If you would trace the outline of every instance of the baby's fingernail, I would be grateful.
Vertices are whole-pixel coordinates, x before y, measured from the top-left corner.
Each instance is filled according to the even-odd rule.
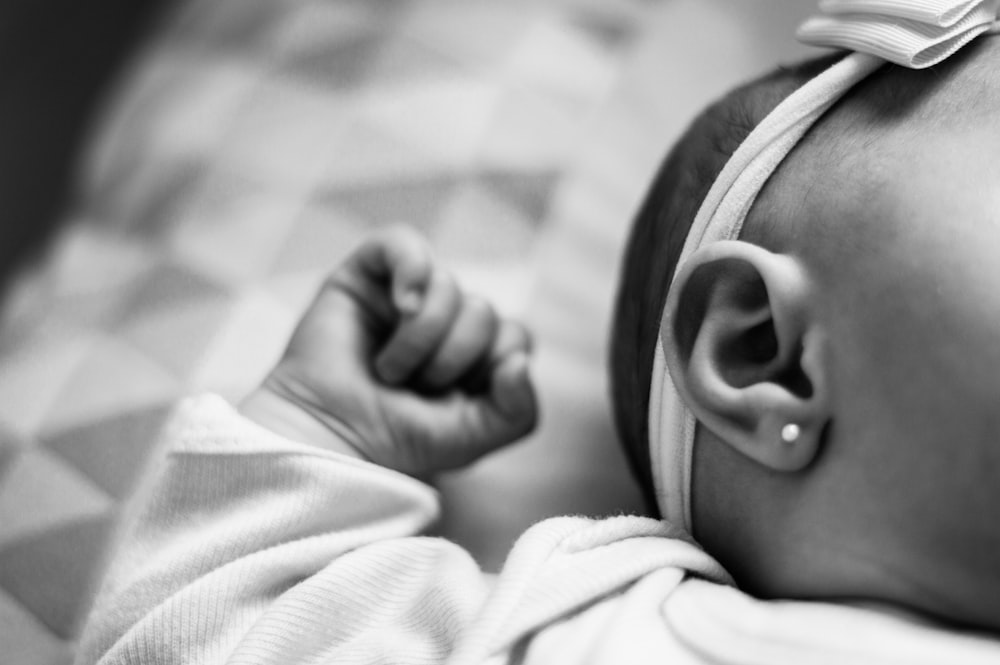
[[[513,423],[522,423],[527,431],[534,427],[537,417],[537,407],[533,389],[529,375],[529,356],[524,351],[518,351],[507,358],[503,363],[495,397],[500,411]]]
[[[416,288],[411,288],[404,291],[398,298],[397,307],[401,313],[411,315],[417,313],[421,307],[423,296],[420,290]]]
[[[530,360],[528,356],[525,352],[518,351],[510,356],[507,361],[508,367],[512,375],[519,377],[527,373],[529,366]]]

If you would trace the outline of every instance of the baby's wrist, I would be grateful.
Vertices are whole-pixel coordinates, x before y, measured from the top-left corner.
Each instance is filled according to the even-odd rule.
[[[332,429],[309,410],[295,400],[280,394],[265,384],[256,389],[240,402],[237,409],[246,418],[274,433],[297,442],[312,445],[337,453],[361,459],[367,459],[365,455]]]

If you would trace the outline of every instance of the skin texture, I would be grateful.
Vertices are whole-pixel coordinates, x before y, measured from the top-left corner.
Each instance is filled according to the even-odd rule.
[[[828,115],[792,154],[768,184],[752,214],[743,240],[764,248],[759,267],[779,257],[799,265],[798,298],[783,298],[780,280],[759,288],[773,318],[769,342],[712,354],[713,363],[699,364],[693,354],[681,357],[671,373],[693,398],[702,423],[696,445],[693,489],[695,534],[746,589],[763,596],[860,600],[914,610],[947,621],[993,631],[1000,630],[1000,530],[995,510],[1000,501],[1000,254],[1000,79],[991,65],[1000,57],[1000,39],[985,39],[934,72],[886,71],[862,86]],[[808,407],[803,440],[815,450],[801,468],[782,468],[777,454],[750,455],[748,446],[764,451],[782,418],[765,422],[768,408],[783,415],[788,404],[766,398],[742,430],[719,425],[734,407],[716,392],[694,390],[712,373],[737,393],[762,384],[784,388],[799,400],[792,407]],[[811,352],[811,366],[787,353],[780,373],[769,370],[768,343],[779,356],[786,346]],[[786,380],[791,367],[823,390],[797,390]],[[720,292],[734,271],[714,262],[717,278],[705,292]],[[712,304],[695,334],[703,335],[720,309]],[[729,300],[746,310],[754,298]]]
[[[464,465],[532,431],[537,419],[537,401],[528,369],[530,342],[527,331],[515,322],[498,316],[487,302],[462,292],[448,270],[435,261],[422,237],[405,226],[372,235],[329,275],[300,321],[282,357],[260,387],[244,400],[239,408],[246,417],[282,435],[420,477]]]

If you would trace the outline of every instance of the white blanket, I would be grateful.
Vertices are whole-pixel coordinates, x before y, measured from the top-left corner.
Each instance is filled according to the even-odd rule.
[[[1000,642],[949,632],[897,616],[832,605],[758,602],[727,584],[727,575],[712,559],[665,523],[636,516],[597,521],[573,516],[540,522],[519,540],[499,577],[485,576],[467,552],[446,540],[419,536],[439,514],[436,492],[415,480],[381,468],[278,437],[245,420],[219,398],[210,396],[185,402],[168,430],[165,455],[142,491],[82,640],[78,663],[421,663],[694,663],[998,662]]]

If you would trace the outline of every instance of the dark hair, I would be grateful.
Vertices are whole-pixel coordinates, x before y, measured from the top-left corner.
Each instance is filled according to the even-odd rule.
[[[695,120],[668,154],[652,183],[635,220],[624,253],[616,302],[610,350],[610,382],[616,427],[632,471],[639,482],[649,509],[657,512],[648,446],[647,416],[652,363],[661,315],[668,288],[690,227],[705,196],[731,155],[763,118],[792,92],[834,62],[840,55],[820,58],[778,70],[733,91],[712,105]],[[753,233],[748,227],[743,236]]]

